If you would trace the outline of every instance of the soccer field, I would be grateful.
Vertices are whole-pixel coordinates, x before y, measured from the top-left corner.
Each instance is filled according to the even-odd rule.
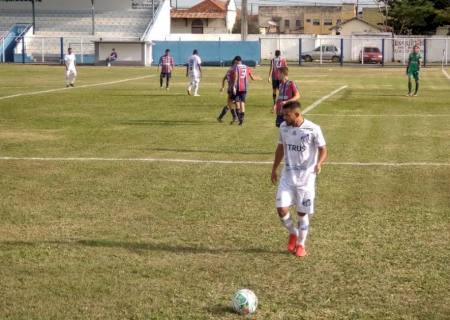
[[[257,294],[260,303],[254,319],[449,319],[450,310],[450,81],[441,69],[423,69],[419,97],[406,97],[407,81],[404,69],[291,67],[289,77],[299,85],[302,106],[307,107],[338,88],[348,86],[311,109],[305,116],[321,126],[328,144],[329,158],[318,180],[316,206],[307,243],[309,257],[298,258],[285,252],[287,233],[280,224],[274,206],[275,186],[270,183],[271,164],[278,136],[270,110],[272,104],[271,87],[267,82],[268,67],[257,67],[254,72],[264,80],[251,82],[244,126],[229,125],[230,114],[224,124],[215,120],[227,97],[219,91],[225,68],[205,68],[198,97],[188,97],[185,92],[186,80],[182,67],[175,71],[170,92],[160,89],[156,68],[127,68],[79,67],[76,88],[65,90],[63,67],[0,65],[0,319],[241,319],[231,310],[231,297],[238,288],[249,288]],[[194,160],[187,163],[167,160]]]

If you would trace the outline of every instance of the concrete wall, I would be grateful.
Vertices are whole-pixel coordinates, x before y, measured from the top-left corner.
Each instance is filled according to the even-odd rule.
[[[204,34],[216,34],[227,33],[226,20],[224,19],[201,19],[203,22],[203,30]],[[196,19],[172,18],[171,27],[171,33],[192,33],[192,22]]]
[[[148,41],[156,40],[160,40],[170,34],[171,27],[170,8],[170,0],[164,0],[159,6],[157,11],[156,11],[154,20],[152,24],[145,35],[143,40]]]
[[[91,0],[44,0],[41,2],[36,2],[36,10],[50,10],[54,11],[63,10],[91,10]],[[95,6],[96,10],[126,10],[132,8],[132,0],[95,0]],[[31,12],[31,2],[8,2],[0,1],[0,10],[4,9],[21,10],[28,10]]]
[[[280,32],[287,34],[323,34],[331,34],[330,28],[336,25],[339,20],[342,22],[356,16],[355,5],[343,5],[341,6],[261,6],[259,9],[259,26],[267,26],[269,21],[274,21],[279,23],[280,28]],[[315,25],[313,20],[317,20],[319,24]],[[300,26],[297,26],[297,20],[299,20]],[[289,26],[286,25],[286,21],[289,21]]]

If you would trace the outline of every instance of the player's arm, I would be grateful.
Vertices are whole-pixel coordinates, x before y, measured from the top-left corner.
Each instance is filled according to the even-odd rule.
[[[200,64],[198,64],[198,67],[200,75],[202,74],[202,69]]]
[[[275,153],[275,156],[272,169],[271,180],[273,184],[277,184],[276,183],[278,179],[277,170],[284,156],[284,151],[283,144],[279,143],[277,146]]]
[[[257,76],[253,75],[253,73],[251,72],[249,72],[249,75],[252,80],[255,81],[261,80],[261,78]]]
[[[186,77],[188,77],[189,71],[189,63],[187,63],[186,66]]]
[[[220,91],[223,92],[224,91],[225,83],[227,79],[227,78],[226,74],[223,78],[222,82],[222,86]]]
[[[316,174],[320,174],[322,164],[326,161],[328,154],[326,145],[323,146],[319,147],[318,146],[319,154],[318,161],[316,166],[315,168],[315,172]]]
[[[273,69],[273,62],[271,61],[269,72],[268,79],[269,84],[271,82],[271,78]]]

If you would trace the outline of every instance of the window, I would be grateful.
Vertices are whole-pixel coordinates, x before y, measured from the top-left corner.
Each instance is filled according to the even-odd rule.
[[[318,26],[320,26],[320,19],[313,19],[313,25]]]
[[[196,19],[192,21],[192,25],[191,29],[193,34],[203,34],[203,21],[200,19]]]
[[[342,19],[337,19],[336,21],[336,25],[340,25],[342,21],[340,20]]]
[[[307,23],[311,23],[311,19],[306,19],[306,21]]]
[[[290,26],[290,21],[289,20],[285,20],[284,23],[285,28],[289,28]]]
[[[332,24],[332,19],[324,19],[324,25],[329,26],[333,25]]]
[[[296,20],[296,27],[299,28],[303,27],[303,21],[301,20]]]

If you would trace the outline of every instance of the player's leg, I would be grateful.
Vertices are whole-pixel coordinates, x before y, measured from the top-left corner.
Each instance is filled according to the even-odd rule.
[[[160,87],[162,90],[163,85],[164,73],[161,72],[160,75]]]
[[[284,123],[284,119],[283,115],[277,115],[276,117],[276,121],[275,123],[277,128],[278,126],[278,129],[283,121]]]
[[[279,80],[272,79],[272,83],[273,93],[272,98],[273,96],[273,104],[275,104],[277,95],[277,93],[279,85]]]
[[[415,89],[414,96],[418,96],[417,95],[419,88],[419,71],[418,71],[414,74],[415,84]]]
[[[230,109],[230,98],[228,95],[227,99],[227,103],[222,109],[222,110],[217,119],[219,122],[223,122],[223,118]]]
[[[314,211],[314,193],[312,192],[301,190],[297,190],[297,200],[298,226],[298,230],[299,234],[297,242],[296,255],[300,257],[306,255],[305,245],[309,229],[309,217]]]
[[[193,86],[194,92],[194,96],[199,96],[198,91],[199,87],[200,79],[201,78],[197,77],[194,82],[194,88]]]
[[[70,70],[66,70],[65,77],[66,87],[69,87],[70,83]]]
[[[189,75],[189,83],[187,87],[187,91],[188,95],[191,95],[192,87],[193,87],[194,79],[192,75]]]
[[[245,108],[246,92],[242,92],[241,94],[240,105],[240,109],[238,117],[239,119],[239,125],[242,125],[244,121],[245,115]]]
[[[411,96],[412,94],[412,75],[408,74],[408,96]]]
[[[277,190],[276,199],[276,206],[278,215],[280,219],[281,224],[287,229],[289,233],[288,244],[288,251],[292,252],[295,250],[298,237],[298,231],[292,218],[289,211],[289,207],[293,204],[293,201],[295,196],[293,191],[291,187],[286,184],[281,180]]]
[[[73,87],[75,83],[76,76],[77,74],[76,75],[76,70],[71,70],[69,75],[69,79],[70,85],[71,86]]]
[[[166,76],[166,90],[170,89],[169,88],[169,84],[171,76],[171,73],[167,73]]]

